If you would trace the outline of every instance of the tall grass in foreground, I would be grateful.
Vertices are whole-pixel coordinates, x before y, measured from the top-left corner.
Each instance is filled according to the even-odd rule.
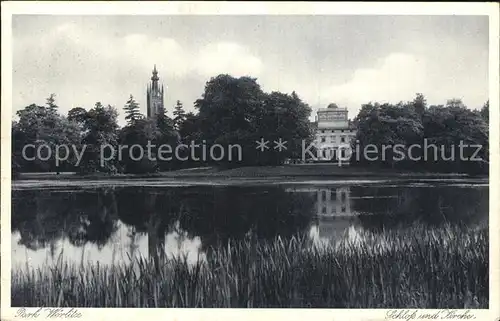
[[[379,233],[364,232],[337,245],[313,245],[307,238],[279,239],[271,242],[243,241],[230,243],[223,247],[211,249],[206,258],[193,265],[184,257],[165,259],[157,266],[149,259],[140,259],[134,263],[109,266],[60,263],[37,270],[13,270],[11,291],[13,306],[119,307],[290,307],[375,308],[488,308],[488,230],[475,231],[456,227],[433,229],[417,228]]]

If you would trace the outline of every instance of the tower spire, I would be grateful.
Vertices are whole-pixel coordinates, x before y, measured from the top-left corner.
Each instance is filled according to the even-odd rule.
[[[152,72],[151,83],[147,87],[147,105],[148,117],[154,117],[158,114],[162,112],[164,108],[163,103],[164,105],[164,100],[163,83],[160,89],[159,82],[158,72],[155,64]]]
[[[156,68],[156,64],[155,63],[154,68],[152,73],[153,75],[151,79],[153,82],[159,80],[158,76],[158,72]]]

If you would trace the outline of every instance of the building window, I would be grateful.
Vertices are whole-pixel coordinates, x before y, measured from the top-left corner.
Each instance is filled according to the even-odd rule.
[[[325,143],[324,142],[326,141],[325,137],[321,137],[321,142]]]
[[[345,130],[341,130],[342,134],[344,131]]]
[[[326,214],[326,207],[323,207],[322,209],[322,213],[325,214]]]
[[[344,143],[345,143],[345,136],[342,136],[341,138],[341,142]]]
[[[326,131],[322,130],[321,133],[324,133]]]
[[[323,202],[326,202],[326,198],[327,194],[326,196],[326,191],[324,191],[323,190],[322,195]]]

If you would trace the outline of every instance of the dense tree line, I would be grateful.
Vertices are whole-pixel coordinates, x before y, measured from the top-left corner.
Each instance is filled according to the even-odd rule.
[[[314,128],[309,120],[311,109],[296,93],[264,92],[255,78],[247,77],[236,78],[222,73],[208,81],[200,98],[194,102],[195,112],[186,113],[182,101],[177,101],[171,117],[163,114],[153,118],[146,118],[140,111],[140,107],[131,94],[123,108],[127,125],[120,128],[117,121],[119,111],[114,107],[97,102],[91,110],[80,107],[71,109],[67,115],[62,115],[56,103],[55,94],[51,94],[44,106],[33,104],[17,112],[18,120],[12,123],[12,166],[14,178],[18,172],[47,172],[74,171],[84,174],[96,172],[117,173],[144,173],[189,167],[211,165],[224,167],[250,165],[281,165],[288,159],[300,159],[302,155],[302,142],[310,143],[314,138]],[[353,122],[357,132],[352,164],[362,166],[383,166],[433,171],[476,172],[486,172],[488,165],[488,124],[489,102],[476,112],[467,108],[460,100],[452,99],[443,106],[428,106],[423,94],[418,94],[413,101],[394,105],[373,103],[364,104]],[[436,159],[410,159],[408,147],[414,144],[424,145],[424,140],[429,144],[444,146],[444,154],[449,157],[452,148],[462,141],[466,144],[484,146],[476,157],[482,158],[481,162],[462,161],[456,156],[454,161],[443,161],[439,150],[437,159],[434,151],[429,154]],[[360,151],[369,144],[379,146],[400,144],[406,147],[398,151],[389,150],[375,161],[366,158]],[[256,142],[262,139],[269,142],[263,151],[256,150]],[[160,145],[167,145],[171,147],[166,157],[161,158]],[[280,151],[274,148],[280,137],[286,144],[286,149]],[[152,151],[149,156],[136,149],[119,147],[141,145],[144,151]],[[53,156],[57,149],[60,154],[68,156],[57,162]],[[219,144],[224,150],[211,153],[210,147]],[[469,147],[465,152],[466,156],[472,156],[474,149]],[[413,150],[413,157],[423,155],[421,150]],[[25,152],[25,158],[22,154],[23,148],[29,144],[33,144]],[[49,146],[38,149],[42,145]]]
[[[488,172],[489,156],[489,130],[488,125],[489,101],[479,110],[472,110],[467,108],[460,99],[449,99],[445,105],[437,105],[427,106],[426,100],[422,94],[417,94],[413,101],[394,105],[373,103],[363,105],[354,122],[357,127],[357,133],[356,140],[353,144],[354,154],[354,164],[364,166],[377,166],[439,172],[453,172],[484,173]],[[366,152],[371,149],[372,154]]]
[[[53,94],[48,100],[46,106],[31,105],[17,112],[19,120],[12,123],[13,166],[14,174],[18,171],[76,171],[82,174],[96,172],[119,173],[142,173],[196,166],[204,164],[222,166],[261,165],[282,164],[286,158],[300,156],[301,139],[312,139],[312,132],[309,125],[310,107],[301,100],[295,92],[288,94],[277,92],[265,93],[254,78],[247,77],[235,78],[228,75],[220,75],[209,80],[201,97],[193,104],[197,113],[185,113],[182,102],[177,101],[172,118],[164,114],[153,118],[146,118],[140,111],[139,105],[131,94],[123,109],[127,124],[120,129],[117,122],[118,110],[111,106],[105,106],[99,102],[90,110],[79,107],[71,109],[66,116],[59,114]],[[57,145],[76,146],[69,149],[69,157],[63,162],[56,162],[54,157],[44,160],[48,155],[44,154],[35,161],[27,160],[22,156],[23,146],[34,144],[26,153],[29,159],[34,158],[37,146],[49,145],[54,153]],[[279,153],[271,147],[263,153],[255,150],[255,142],[263,137],[272,142],[280,137],[287,142],[287,150]],[[148,143],[152,146],[150,155],[142,154],[140,150],[123,149],[119,155],[120,146],[140,145],[146,153]],[[213,158],[209,147],[219,144],[224,150],[218,149]],[[171,147],[166,154],[160,154],[160,145],[167,145]]]

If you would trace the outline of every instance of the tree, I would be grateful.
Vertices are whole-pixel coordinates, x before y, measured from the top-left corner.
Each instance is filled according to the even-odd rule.
[[[486,122],[488,125],[489,123],[489,99],[483,106],[480,111],[480,114]]]
[[[20,120],[12,124],[12,151],[15,156],[15,163],[24,171],[49,171],[60,170],[60,168],[56,168],[54,153],[57,145],[64,145],[68,146],[79,143],[79,129],[77,125],[48,107],[31,104],[16,113]],[[46,148],[40,149],[41,153],[38,158],[35,151],[42,145],[46,146],[53,152],[51,157],[47,160],[41,160],[40,158],[50,157]],[[25,149],[26,157],[22,156],[23,148],[28,144],[32,144],[36,147]],[[66,163],[66,167],[71,164],[71,159]],[[34,160],[28,160],[34,158]]]
[[[178,132],[180,140],[185,144],[190,145],[193,141],[196,145],[196,142],[201,142],[203,137],[200,127],[200,117],[191,112],[187,113],[183,122],[179,126]],[[201,162],[189,159],[181,164],[176,164],[180,167],[189,167],[197,165],[199,166]],[[186,157],[189,151],[185,149],[180,151],[182,157]]]
[[[116,150],[118,139],[118,129],[117,118],[118,114],[117,109],[109,105],[105,107],[98,101],[94,108],[88,111],[85,120],[84,128],[86,132],[81,142],[86,146],[82,161],[80,172],[85,173],[100,171],[112,173],[117,171],[116,162],[115,158],[108,159],[112,155],[108,154]],[[101,156],[101,149],[106,153]],[[110,147],[104,149],[105,145]]]
[[[175,127],[174,121],[164,113],[157,116],[156,123],[157,133],[154,138],[154,141],[157,146],[166,145],[171,146],[173,151],[181,141],[181,138],[178,131]],[[172,160],[158,160],[158,168],[162,170],[170,170],[178,167],[182,165],[181,160],[177,159],[176,157],[172,157]]]
[[[195,101],[195,107],[199,112],[195,123],[198,131],[208,145],[219,144],[225,147],[228,151],[223,161],[216,162],[221,165],[252,165],[281,164],[286,157],[296,156],[298,151],[295,147],[303,140],[310,137],[311,132],[308,118],[311,110],[307,104],[303,103],[296,93],[288,94],[276,92],[270,94],[264,93],[255,78],[247,77],[235,78],[226,74],[221,74],[207,82],[202,98]],[[264,153],[255,149],[255,142],[263,138],[272,142],[281,138],[289,144],[282,153],[275,153],[275,150],[268,150]],[[239,149],[231,149],[231,146],[239,146]],[[240,155],[244,155],[246,159],[239,159]],[[187,126],[180,126],[184,132]]]
[[[190,112],[185,115],[184,121],[180,124],[179,129],[179,134],[181,138],[184,143],[188,143],[191,141],[196,141],[200,140],[201,136],[200,129],[200,120],[199,116],[191,112]]]
[[[68,118],[68,120],[77,122],[78,123],[85,123],[86,118],[87,116],[87,112],[84,108],[80,107],[76,107],[70,110],[69,110],[67,118]]]
[[[120,160],[120,164],[125,173],[145,173],[157,171],[156,151],[152,149],[150,155],[147,154],[147,149],[148,141],[152,145],[156,145],[156,138],[160,135],[154,119],[146,118],[135,120],[133,123],[123,128],[120,133],[120,144],[124,146],[130,146],[137,145],[141,146],[146,153],[139,155],[137,150],[129,149],[125,149]]]
[[[140,156],[136,150],[125,149],[120,164],[125,173],[145,173],[154,172],[160,169],[172,169],[174,161],[164,161],[159,158],[158,151],[159,146],[164,145],[169,145],[173,150],[180,141],[178,133],[174,128],[173,121],[163,113],[153,118],[137,118],[122,129],[119,136],[120,144],[124,146],[140,145],[144,151],[144,155]],[[162,154],[161,157],[170,157]]]
[[[466,108],[466,107],[462,100],[458,98],[454,98],[447,100],[447,101],[445,106],[451,108]]]
[[[447,103],[448,107],[434,106],[430,107],[424,116],[423,120],[424,128],[424,136],[428,141],[429,144],[433,144],[440,148],[437,158],[435,152],[430,156],[434,157],[426,163],[429,169],[443,171],[461,172],[482,171],[487,171],[488,151],[488,126],[480,114],[471,110],[466,108],[462,103],[455,100]],[[475,158],[480,158],[484,161],[475,161],[470,159],[476,151],[475,147],[464,148],[463,160],[460,154],[459,147],[461,142],[463,144],[481,146],[479,154],[475,155]],[[446,159],[441,155],[445,153]]]
[[[80,131],[80,135],[82,136],[86,133],[84,133],[85,129],[85,124],[87,120],[88,114],[86,110],[84,108],[80,107],[76,107],[70,110],[69,110],[67,118],[70,121],[76,124],[77,124],[78,127]]]
[[[408,159],[408,147],[413,144],[420,143],[423,133],[423,126],[420,117],[416,112],[412,105],[402,104],[394,105],[386,104],[370,103],[363,105],[354,121],[357,125],[357,136],[356,138],[359,143],[359,150],[364,150],[369,144],[377,147],[378,155],[370,155],[367,159],[365,153],[363,153],[357,157],[361,163],[385,165],[395,167],[399,161]],[[400,145],[403,155],[396,155],[395,149],[389,148],[384,151],[384,146],[391,147],[396,145]],[[416,163],[411,166],[416,167]],[[376,160],[371,159],[376,157]]]
[[[486,173],[488,169],[488,125],[484,118],[485,110],[488,108],[486,104],[481,112],[469,110],[460,99],[449,99],[445,105],[435,105],[425,108],[425,101],[422,95],[417,94],[417,98],[412,103],[406,104],[391,105],[367,104],[363,106],[356,118],[357,128],[357,139],[360,145],[358,149],[362,151],[367,144],[375,144],[381,151],[381,145],[385,144],[390,147],[400,143],[403,147],[403,162],[394,163],[394,156],[394,149],[389,149],[385,160],[380,161],[380,154],[377,162],[372,163],[392,166],[399,165],[416,170],[426,170],[442,172]],[[409,157],[408,147],[415,144],[421,147],[412,150],[412,161]],[[362,163],[369,163],[362,154],[360,158]],[[476,155],[476,147],[480,147],[479,151]]]
[[[423,94],[421,93],[417,93],[415,98],[412,103],[416,113],[417,113],[421,118],[424,112],[427,107],[427,102]]]
[[[129,99],[124,107],[125,113],[126,114],[125,119],[128,123],[129,125],[133,123],[139,119],[141,119],[144,117],[140,112],[139,104],[136,102],[132,95],[131,94]]]
[[[53,112],[57,112],[58,108],[58,107],[55,103],[55,94],[53,93],[46,99],[47,103],[46,103],[48,107],[49,111]]]
[[[186,114],[183,108],[183,105],[181,101],[177,100],[175,108],[173,112],[174,117],[173,122],[174,120],[174,125],[175,129],[179,129],[180,125],[183,123],[186,118]]]
[[[22,161],[21,146],[23,146],[24,139],[23,134],[19,129],[18,123],[16,121],[12,121],[11,132],[11,178],[14,179],[18,178],[20,173],[22,169],[21,165]]]
[[[282,164],[285,159],[289,158],[296,159],[302,157],[302,141],[306,140],[306,146],[311,142],[313,133],[309,120],[311,108],[301,100],[295,92],[291,94],[286,94],[279,92],[274,92],[265,95],[263,113],[260,117],[257,128],[259,134],[272,142],[281,140],[287,142],[285,146],[287,148],[282,150],[276,149],[268,150],[265,163],[276,165]]]
[[[250,164],[255,163],[254,152],[255,151],[254,142],[257,135],[257,127],[259,115],[263,114],[263,100],[265,96],[259,85],[254,78],[247,77],[235,78],[226,74],[221,74],[207,82],[202,98],[195,101],[195,107],[199,112],[199,120],[200,132],[207,145],[221,144],[226,150],[231,145],[240,146],[245,159],[239,161],[238,156],[239,150],[234,150],[235,154],[225,155],[225,159],[217,162],[212,162],[222,165],[230,165],[229,158],[230,156],[233,164]]]

